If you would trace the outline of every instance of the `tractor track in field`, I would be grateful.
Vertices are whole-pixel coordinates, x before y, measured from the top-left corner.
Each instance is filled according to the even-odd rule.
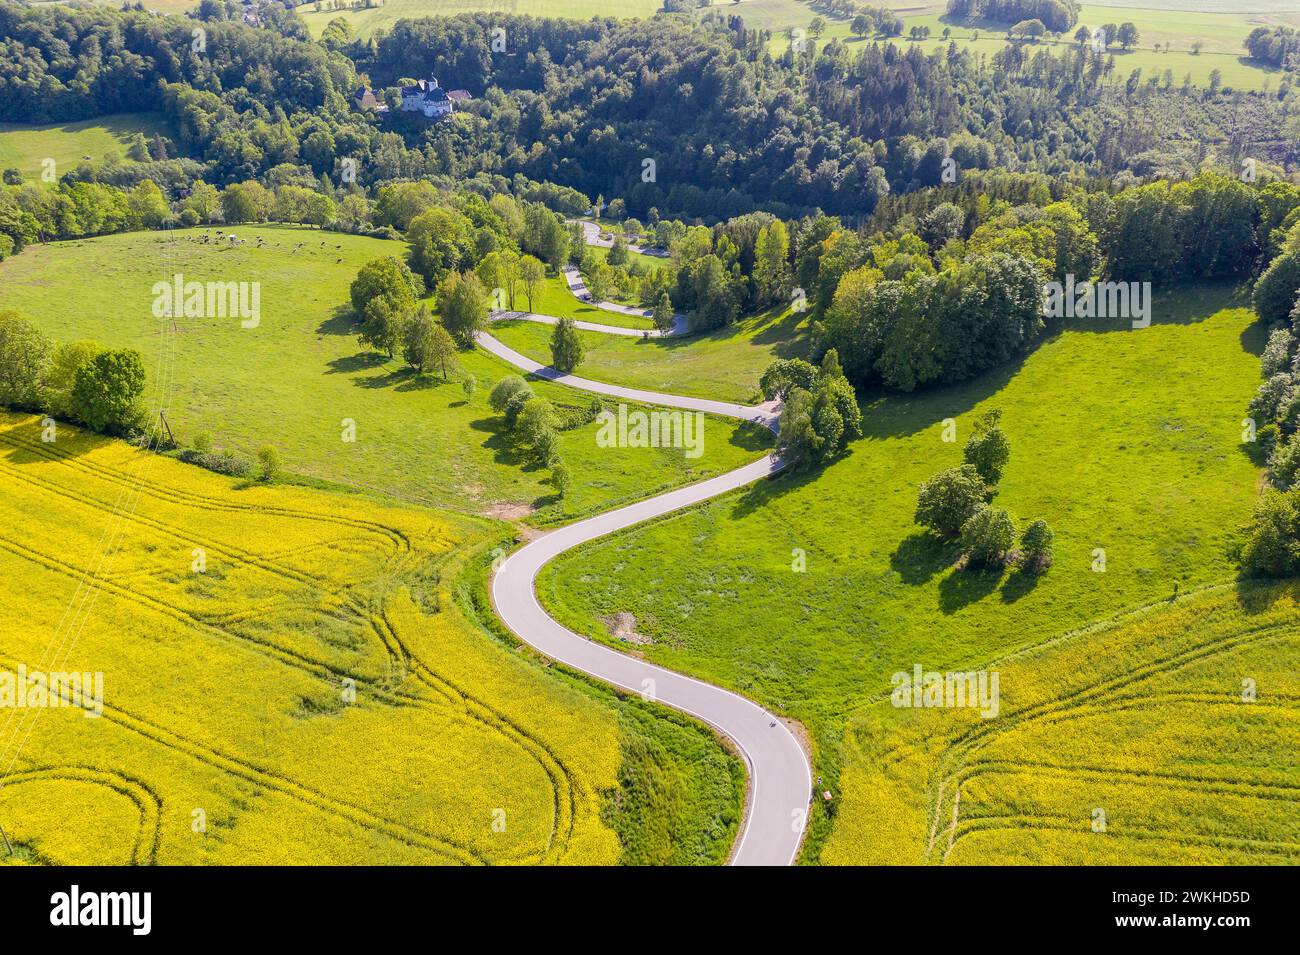
[[[400,552],[410,553],[412,545],[407,535],[398,529],[376,522],[370,522],[342,516],[274,505],[250,504],[228,501],[174,488],[166,488],[144,483],[139,489],[150,497],[203,510],[235,512],[299,519],[354,528],[385,538],[395,544]],[[42,456],[51,461],[84,471],[120,487],[133,486],[130,479],[113,469],[55,449],[48,445],[13,437],[13,428],[0,432],[0,442],[22,451]],[[15,465],[5,465],[13,470]]]
[[[338,595],[354,616],[356,623],[373,633],[392,661],[410,668],[419,681],[434,691],[468,724],[503,737],[539,766],[553,785],[554,825],[543,856],[560,857],[571,837],[578,807],[574,774],[547,744],[480,698],[435,673],[404,644],[382,609],[375,611],[367,607],[359,596],[347,590]],[[384,538],[402,540],[404,552],[410,550],[409,540],[398,530],[367,522],[341,519],[309,511],[281,507],[261,508],[256,506],[224,507],[220,500],[190,492],[163,491],[150,484],[143,484],[142,493],[186,507],[213,510],[253,510],[275,516],[391,531]],[[183,542],[205,544],[211,552],[302,584],[324,589],[329,583],[321,577],[294,570],[274,558],[232,548],[226,544],[200,541],[184,528],[153,519],[135,517],[138,522],[164,530]],[[235,640],[250,641],[248,635],[230,630],[227,624],[265,612],[265,606],[225,615],[205,616],[190,615],[192,624],[218,628]],[[64,454],[45,454],[53,462],[70,465],[113,484],[122,484],[121,475],[113,469]],[[60,484],[19,474],[42,490],[60,494],[80,503],[101,509],[107,505],[92,495],[81,495]],[[39,557],[50,569],[58,560],[13,541],[0,539],[0,546],[30,558]],[[342,541],[324,541],[290,549],[294,553],[337,546]],[[381,692],[372,680],[329,668],[332,673],[366,683],[372,692]],[[404,704],[420,705],[424,698],[396,692]],[[502,857],[502,861],[522,861],[537,853],[529,852]],[[115,596],[133,600],[137,592],[115,587]],[[135,602],[148,602],[156,611],[162,608],[149,597]],[[114,583],[113,575],[103,575],[101,582]],[[324,668],[329,665],[303,658]],[[47,450],[28,446],[26,450]],[[0,463],[0,469],[14,468]],[[58,569],[71,573],[71,567]]]
[[[23,783],[48,781],[88,783],[104,787],[130,800],[136,807],[140,815],[135,841],[132,847],[130,862],[135,865],[150,865],[155,864],[161,837],[161,819],[162,799],[146,783],[119,770],[105,770],[89,766],[68,765],[62,766],[35,767],[10,773],[5,780],[4,791],[20,787]]]
[[[376,830],[403,842],[440,853],[456,861],[483,864],[489,863],[480,851],[445,838],[434,836],[377,814],[363,807],[328,795],[308,785],[271,770],[260,767],[246,759],[226,753],[215,747],[188,737],[117,705],[104,702],[101,719],[135,733],[166,750],[186,756],[204,765],[344,819],[362,828]],[[7,661],[12,669],[16,667],[16,661]]]
[[[136,590],[102,580],[98,584],[115,597],[170,618],[184,625],[245,647],[278,662],[335,685],[349,677],[383,705],[430,707],[433,711],[456,717],[456,721],[498,735],[539,765],[553,786],[554,821],[546,852],[562,853],[572,832],[577,801],[572,771],[541,741],[482,700],[437,674],[407,649],[385,618],[381,625],[367,608],[349,605],[359,624],[369,624],[377,633],[377,639],[388,651],[391,659],[414,661],[417,678],[445,700],[440,705],[428,697],[382,686],[377,678],[333,667],[307,655],[219,626]],[[13,540],[0,537],[0,549],[76,580],[81,572],[75,567]],[[517,859],[524,859],[536,853],[522,853]],[[518,861],[509,855],[501,861]]]
[[[1001,763],[1010,766],[1017,761],[1008,759],[972,760],[972,754],[1012,730],[1026,726],[1084,718],[1098,714],[1150,707],[1155,699],[1170,704],[1188,704],[1202,708],[1241,704],[1231,696],[1189,691],[1138,691],[1139,687],[1152,680],[1262,640],[1286,638],[1288,621],[1276,620],[1252,626],[1227,626],[1209,639],[1142,663],[1124,674],[1078,688],[1062,696],[1033,705],[1001,722],[1000,726],[977,725],[953,739],[944,750],[931,776],[930,819],[927,855],[934,852],[939,835],[948,835],[948,844],[941,859],[946,860],[956,840],[973,827],[964,828],[958,814],[962,786],[968,779],[997,770],[977,771],[979,767]],[[1279,784],[1119,769],[1109,771],[1110,776],[1144,777],[1149,783],[1177,785],[1171,780],[1178,779],[1182,786],[1250,798],[1266,798],[1300,802],[1300,789]],[[1264,709],[1277,708],[1290,713],[1300,708],[1300,699],[1286,696],[1252,705]],[[1248,843],[1252,841],[1205,836],[1205,845]],[[1290,842],[1258,843],[1283,847],[1268,851],[1291,853]],[[952,819],[945,828],[939,825],[949,802],[952,806]],[[1143,838],[1160,838],[1158,829],[1147,830]],[[1078,820],[1066,829],[1078,832]],[[1181,833],[1183,841],[1197,841]]]

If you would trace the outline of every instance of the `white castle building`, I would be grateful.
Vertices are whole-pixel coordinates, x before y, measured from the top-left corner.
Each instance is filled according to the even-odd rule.
[[[401,109],[405,112],[420,112],[430,119],[440,119],[453,113],[453,103],[446,90],[440,87],[436,78],[431,76],[428,81],[420,80],[413,86],[403,86],[400,91],[402,99]]]

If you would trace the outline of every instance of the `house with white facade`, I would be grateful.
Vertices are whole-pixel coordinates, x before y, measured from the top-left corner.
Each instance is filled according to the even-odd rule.
[[[404,86],[400,89],[402,100],[401,108],[403,112],[421,112],[429,119],[442,119],[450,116],[454,109],[453,103],[444,89],[439,86],[436,77],[431,77],[428,81],[420,80],[413,86]]]

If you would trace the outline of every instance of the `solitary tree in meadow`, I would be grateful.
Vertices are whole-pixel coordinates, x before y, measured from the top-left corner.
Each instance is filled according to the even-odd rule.
[[[974,466],[967,464],[943,471],[920,486],[914,519],[917,523],[929,528],[942,537],[955,537],[974,513],[985,506],[986,485]]]
[[[1044,570],[1052,563],[1053,555],[1054,533],[1045,521],[1039,519],[1031,523],[1022,534],[1020,541],[1020,561],[1023,569],[1033,572]]]
[[[662,291],[653,309],[652,318],[655,328],[661,331],[668,331],[674,326],[675,316],[668,291]]]
[[[472,346],[476,333],[486,326],[488,311],[488,298],[477,276],[470,272],[460,274],[452,273],[439,288],[438,306],[444,325],[455,341],[464,348]]]
[[[961,532],[961,546],[969,567],[1001,567],[1005,564],[1016,538],[1015,526],[1009,514],[1002,508],[981,507],[963,524]]]
[[[534,310],[534,301],[545,278],[545,266],[539,259],[530,255],[523,255],[519,260],[518,269],[519,277],[523,284],[530,312]]]
[[[973,465],[986,484],[995,485],[1000,479],[1010,456],[1010,447],[1006,436],[998,426],[1001,411],[993,410],[981,417],[975,426],[974,432],[964,448],[964,462]]]
[[[558,370],[565,373],[571,373],[583,359],[583,347],[572,320],[567,318],[561,318],[554,327],[551,341],[552,365]]]
[[[404,356],[412,369],[421,374],[430,367],[438,367],[444,381],[449,380],[449,372],[456,370],[456,345],[448,331],[425,310],[421,308],[406,326],[404,338]]]

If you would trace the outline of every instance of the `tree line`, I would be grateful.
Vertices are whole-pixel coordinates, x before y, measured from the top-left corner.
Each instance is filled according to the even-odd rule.
[[[170,157],[201,164],[203,179],[217,185],[247,181],[376,185],[402,178],[505,183],[548,183],[547,205],[559,211],[577,195],[620,195],[631,213],[717,222],[760,210],[788,220],[816,212],[861,216],[892,195],[945,183],[949,167],[962,175],[989,169],[1097,176],[1129,168],[1140,156],[1181,155],[1233,131],[1232,154],[1258,142],[1274,161],[1296,160],[1296,142],[1278,134],[1286,125],[1286,91],[1233,98],[1177,86],[1172,75],[1118,78],[1113,57],[1086,44],[1056,50],[1013,45],[985,59],[956,43],[930,53],[888,42],[812,44],[769,53],[769,34],[745,26],[743,16],[709,13],[697,23],[675,14],[630,23],[598,18],[585,22],[480,14],[401,21],[374,39],[359,40],[342,20],[318,44],[274,29],[255,29],[210,13],[202,52],[193,48],[192,19],[50,5],[35,9],[0,0],[0,121],[33,122],[82,119],[127,110],[159,109],[175,132]],[[430,123],[393,109],[383,116],[356,108],[350,97],[364,83],[394,106],[401,82],[437,71],[446,85],[466,87],[475,98],[461,123]],[[1169,139],[1185,120],[1196,128],[1190,142]],[[492,50],[493,29],[505,29],[509,50]]]

